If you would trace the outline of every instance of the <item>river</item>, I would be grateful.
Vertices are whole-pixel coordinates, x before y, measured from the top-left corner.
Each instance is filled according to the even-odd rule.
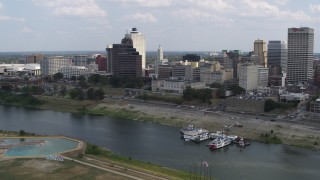
[[[15,131],[23,130],[39,134],[54,135],[64,135],[81,139],[109,149],[117,154],[148,162],[150,162],[168,167],[189,171],[192,164],[204,161],[208,163],[214,178],[225,180],[239,179],[254,180],[272,180],[276,179],[291,180],[302,180],[300,179],[316,180],[320,179],[320,152],[316,151],[283,145],[266,144],[258,142],[252,142],[250,146],[242,149],[234,145],[215,151],[210,151],[205,145],[205,143],[196,144],[191,142],[185,142],[180,139],[179,128],[144,122],[122,119],[117,119],[104,116],[95,116],[58,112],[47,110],[38,110],[20,107],[8,106],[0,105],[0,129]]]

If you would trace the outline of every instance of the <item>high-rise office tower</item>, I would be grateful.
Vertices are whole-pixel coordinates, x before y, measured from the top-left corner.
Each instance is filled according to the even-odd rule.
[[[142,56],[137,52],[135,48],[133,48],[133,42],[131,38],[126,36],[123,40],[122,38],[121,44],[114,44],[106,49],[108,53],[108,68],[111,70],[107,72],[111,73],[117,76],[122,76],[141,77],[142,75],[142,66],[141,64],[142,60]],[[110,64],[111,67],[109,67]]]
[[[256,40],[255,39],[254,46],[254,55],[255,53],[258,57],[258,62],[255,62],[259,65],[261,65],[265,67],[267,66],[267,50],[266,41],[262,40],[258,40],[260,39]]]
[[[314,46],[314,29],[306,27],[302,27],[300,28],[288,28],[288,52],[287,75],[287,82],[291,84],[307,83],[310,78],[312,77],[313,73]]]
[[[143,77],[145,75],[146,61],[146,40],[145,35],[144,35],[136,29],[138,28],[132,28],[132,30],[131,32],[126,34],[125,36],[131,38],[133,43],[133,48],[135,48],[139,53],[142,57],[142,73]]]
[[[287,44],[285,41],[269,41],[268,46],[268,67],[281,67],[281,71],[287,72],[287,60],[288,56]]]

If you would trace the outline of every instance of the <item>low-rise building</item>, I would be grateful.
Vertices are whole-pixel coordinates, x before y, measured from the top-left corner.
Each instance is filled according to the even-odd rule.
[[[300,102],[304,102],[309,98],[309,94],[297,93],[286,93],[288,94],[284,94],[280,95],[280,102],[288,103],[289,102],[298,101],[300,104]]]
[[[286,88],[281,86],[275,86],[267,87],[263,87],[259,86],[257,90],[258,93],[265,93],[273,95],[280,95],[285,93],[286,92]]]
[[[320,98],[317,98],[319,99],[315,99],[317,100],[315,101],[310,102],[309,111],[313,112],[317,112],[320,113]]]
[[[209,85],[209,84],[216,83],[222,84],[227,80],[228,80],[232,79],[233,75],[233,73],[232,69],[226,69],[228,70],[222,69],[221,69],[218,71],[213,71],[211,72],[205,69],[200,72],[200,81],[204,82]]]
[[[24,72],[25,74],[32,75],[40,75],[41,73],[40,68],[40,64],[0,64],[0,74],[5,75],[18,75],[20,72]]]
[[[83,75],[87,73],[88,72],[88,68],[80,66],[64,66],[66,67],[62,67],[57,71],[63,74],[64,78],[71,78],[72,76],[79,77],[81,75]]]
[[[152,80],[152,91],[155,92],[163,92],[178,93],[182,94],[185,88],[189,86],[192,88],[197,89],[201,89],[206,88],[204,82],[187,81],[183,80],[165,79],[167,80]]]

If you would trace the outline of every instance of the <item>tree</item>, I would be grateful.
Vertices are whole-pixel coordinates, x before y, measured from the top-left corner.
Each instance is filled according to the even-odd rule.
[[[210,88],[221,88],[223,86],[219,83],[215,82],[211,84],[210,83]]]
[[[203,101],[204,102],[210,101],[213,97],[212,92],[212,90],[210,89],[198,89],[196,92],[196,94],[197,98]]]
[[[230,88],[230,89],[233,93],[235,95],[239,95],[245,93],[245,89],[244,89],[238,85],[232,85]]]
[[[141,98],[143,99],[141,100],[147,100],[148,98],[148,96],[146,92],[144,92]]]
[[[78,78],[79,81],[81,82],[81,81],[85,82],[86,80],[86,78],[82,75],[81,74]]]
[[[110,79],[110,85],[112,85],[114,87],[120,87],[122,84],[121,80],[119,76],[112,76]]]
[[[100,79],[100,75],[98,74],[93,74],[88,78],[88,82],[92,84],[96,84],[99,83]]]
[[[59,93],[64,96],[66,93],[67,89],[65,85],[61,85],[60,88],[60,89]]]
[[[59,72],[57,74],[56,72],[53,76],[54,81],[55,80],[59,80],[63,78],[63,74]]]
[[[71,79],[72,81],[76,81],[77,79],[77,77],[76,76],[72,76]]]
[[[77,99],[79,100],[83,100],[85,95],[82,89],[78,89],[77,94]]]
[[[278,103],[272,100],[273,99],[269,99],[265,101],[265,109],[264,107],[265,112],[268,112],[272,110],[277,108],[278,107]]]
[[[104,99],[105,92],[104,94],[104,92],[101,88],[95,91],[95,95],[96,99],[100,100]]]
[[[185,90],[183,92],[183,98],[187,100],[192,100],[193,98],[194,93],[192,88],[189,86],[187,86]]]
[[[107,76],[104,76],[100,75],[99,79],[99,83],[102,85],[104,85],[108,84],[108,80]]]
[[[19,132],[19,136],[25,136],[26,134],[27,133],[23,130],[20,130]]]
[[[225,92],[224,88],[219,88],[217,92],[217,98],[225,98]]]
[[[74,99],[83,100],[84,98],[84,93],[82,89],[76,88],[71,90],[70,89],[69,96],[70,94],[70,98]]]
[[[86,78],[82,75],[78,77],[79,83],[78,81],[78,85],[82,88],[88,88],[88,86],[86,82]]]
[[[95,90],[93,88],[89,88],[87,92],[87,97],[88,99],[93,100],[95,99]]]

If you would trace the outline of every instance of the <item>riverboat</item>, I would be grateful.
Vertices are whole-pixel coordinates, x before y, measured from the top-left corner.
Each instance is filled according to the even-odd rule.
[[[222,148],[231,144],[231,140],[228,138],[217,138],[217,140],[211,143],[213,144],[210,144],[209,149],[213,150]]]
[[[209,139],[209,133],[207,132],[203,132],[191,138],[192,141],[197,142],[201,142]]]
[[[233,141],[239,136],[235,135],[227,135],[223,133],[225,132],[221,131],[216,131],[218,132],[212,132],[209,134],[209,138],[211,139],[222,138],[228,138],[232,141]]]
[[[183,134],[183,138],[185,141],[189,141],[191,140],[197,142],[203,141],[209,139],[209,135],[207,134],[209,134],[208,130],[203,129],[199,128],[201,129],[197,129],[190,131],[188,131]]]

